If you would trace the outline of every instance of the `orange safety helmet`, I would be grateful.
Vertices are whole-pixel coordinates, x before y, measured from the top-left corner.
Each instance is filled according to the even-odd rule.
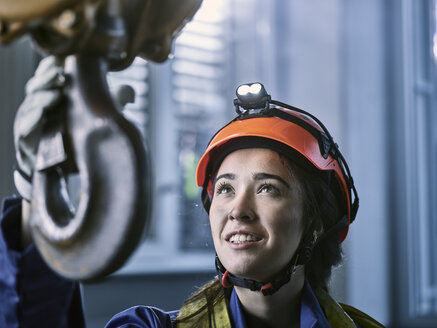
[[[322,123],[315,117],[307,112],[280,102],[272,100],[260,83],[254,83],[240,86],[237,90],[237,97],[234,101],[238,116],[216,133],[210,142],[198,165],[196,175],[198,186],[203,186],[211,199],[212,195],[212,175],[216,166],[233,150],[244,148],[254,148],[258,145],[262,148],[282,149],[281,153],[286,153],[295,160],[302,162],[308,167],[321,171],[332,172],[339,187],[344,210],[338,223],[331,229],[339,232],[339,239],[341,243],[346,237],[350,223],[355,219],[358,207],[358,198],[348,166],[332,137]],[[355,196],[352,203],[352,192]]]

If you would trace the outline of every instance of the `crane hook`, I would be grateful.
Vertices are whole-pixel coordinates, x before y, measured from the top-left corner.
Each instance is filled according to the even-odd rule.
[[[35,166],[31,212],[31,230],[32,236],[42,256],[53,270],[65,277],[77,280],[90,280],[113,272],[121,266],[140,241],[150,206],[150,167],[148,154],[139,132],[117,109],[109,92],[106,80],[107,63],[104,59],[82,53],[67,57],[65,71],[69,80],[65,91],[68,97],[68,104],[64,119],[48,119],[39,146]],[[75,172],[79,173],[80,189],[76,209],[71,205],[66,188],[66,177]]]

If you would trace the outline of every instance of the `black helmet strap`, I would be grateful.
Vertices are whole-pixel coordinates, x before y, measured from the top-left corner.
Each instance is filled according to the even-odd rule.
[[[270,281],[266,282],[260,282],[255,280],[249,279],[234,275],[227,270],[220,261],[216,254],[215,263],[217,272],[221,283],[223,287],[227,288],[231,288],[233,286],[237,286],[249,289],[253,291],[259,291],[265,296],[271,295],[275,293],[282,286],[290,281],[291,277],[296,271],[298,265],[302,265],[299,260],[299,254],[300,253],[296,252],[291,261],[287,265],[275,278]]]

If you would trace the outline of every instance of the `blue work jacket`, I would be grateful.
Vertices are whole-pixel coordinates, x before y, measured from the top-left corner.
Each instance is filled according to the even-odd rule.
[[[2,206],[2,217],[0,221],[1,228],[0,239],[0,327],[15,328],[38,328],[43,327],[70,328],[80,328],[85,326],[79,284],[65,279],[54,273],[45,263],[40,256],[33,243],[24,250],[20,251],[21,221],[21,198],[10,198],[4,200]]]
[[[135,306],[115,315],[108,323],[105,328],[119,328],[123,327],[150,328],[171,328],[179,311],[173,311],[167,312],[157,308],[145,306]],[[327,328],[331,327],[328,322],[309,284],[305,282],[305,285],[302,296],[300,319],[300,328]],[[229,316],[233,328],[246,328],[247,326],[241,304],[234,289],[231,294],[229,305]]]

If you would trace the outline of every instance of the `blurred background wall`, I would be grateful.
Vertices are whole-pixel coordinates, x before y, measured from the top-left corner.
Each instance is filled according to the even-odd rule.
[[[142,244],[124,268],[103,281],[83,285],[85,309],[89,327],[101,327],[114,314],[129,306],[140,304],[154,305],[169,310],[179,308],[183,301],[195,288],[214,276],[214,255],[206,216],[203,212],[194,178],[195,166],[213,132],[234,116],[232,101],[236,87],[241,83],[262,81],[273,98],[307,110],[319,117],[330,130],[347,159],[360,196],[360,209],[344,246],[344,262],[332,275],[331,290],[337,300],[353,305],[391,327],[434,327],[437,320],[437,172],[435,165],[437,158],[436,57],[436,0],[204,0],[202,7],[176,41],[172,59],[163,64],[152,64],[139,59],[124,72],[109,73],[110,85],[129,83],[137,91],[136,103],[127,105],[126,114],[140,128],[153,156],[154,172],[154,204],[152,223]],[[14,165],[12,126],[14,114],[24,95],[24,84],[36,67],[37,57],[28,40],[24,39],[0,50],[0,154],[0,197],[14,193],[11,173]]]

